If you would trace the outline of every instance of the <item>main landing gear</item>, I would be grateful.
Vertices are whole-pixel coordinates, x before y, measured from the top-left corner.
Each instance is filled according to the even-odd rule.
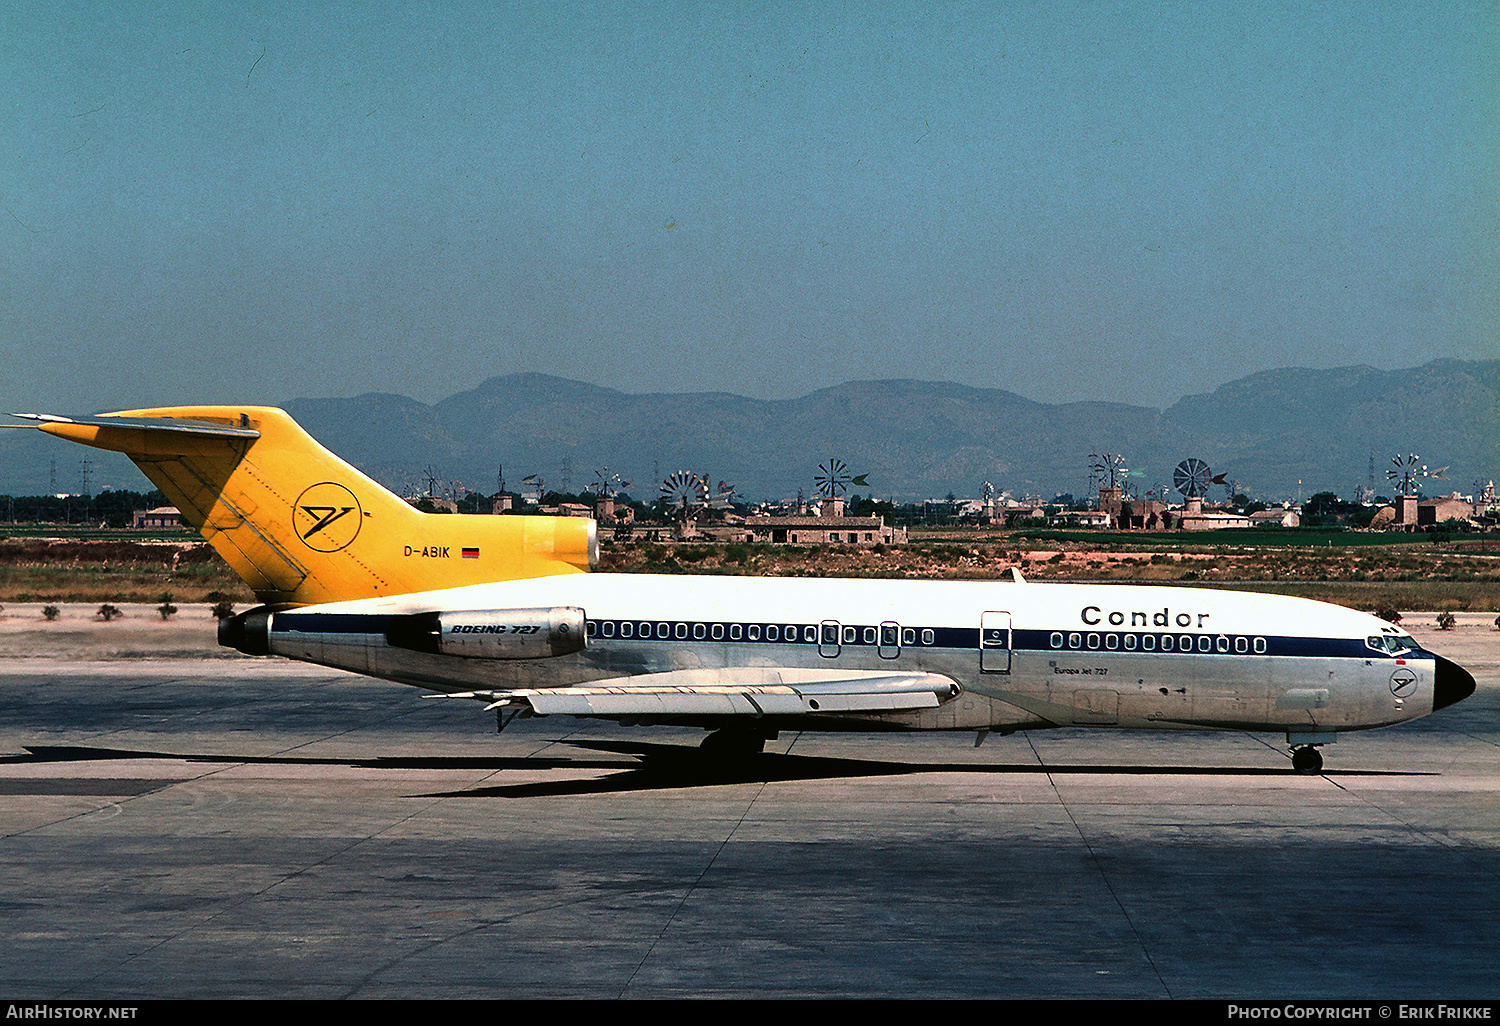
[[[1323,766],[1323,758],[1315,745],[1301,745],[1293,748],[1292,753],[1292,765],[1295,770],[1301,773],[1313,774],[1320,772]]]
[[[766,740],[775,740],[776,734],[767,735],[764,731],[744,728],[721,728],[710,733],[700,744],[699,748],[704,755],[719,761],[739,761],[749,759],[762,753]]]

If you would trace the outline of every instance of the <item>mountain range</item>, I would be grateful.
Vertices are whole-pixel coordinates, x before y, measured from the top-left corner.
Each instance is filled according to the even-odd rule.
[[[1428,492],[1471,491],[1473,482],[1500,476],[1500,361],[1437,360],[1420,367],[1393,371],[1361,366],[1330,369],[1289,368],[1260,372],[1183,399],[1164,410],[1104,400],[1047,405],[1010,392],[946,382],[895,380],[851,382],[787,400],[762,400],[725,393],[633,394],[534,372],[501,376],[431,405],[397,394],[291,399],[283,407],[325,445],[381,482],[405,492],[458,482],[485,495],[495,492],[502,469],[507,489],[518,490],[527,475],[540,475],[549,489],[583,491],[606,471],[627,481],[633,497],[654,499],[663,478],[682,469],[731,484],[749,500],[814,495],[820,467],[841,459],[851,475],[866,474],[870,487],[850,490],[901,501],[944,496],[977,497],[985,481],[1017,496],[1087,491],[1092,455],[1119,454],[1138,492],[1172,482],[1176,465],[1196,457],[1255,499],[1274,500],[1329,490],[1347,498],[1368,483],[1387,495],[1392,457],[1415,453],[1431,468],[1447,466],[1446,481],[1429,483]],[[55,458],[58,490],[78,491],[81,451],[30,432],[0,432],[0,493],[45,493]],[[91,482],[145,490],[145,480],[119,456],[90,450]]]

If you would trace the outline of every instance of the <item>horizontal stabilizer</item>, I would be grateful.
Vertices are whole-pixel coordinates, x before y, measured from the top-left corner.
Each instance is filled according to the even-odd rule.
[[[731,716],[802,715],[811,713],[893,711],[935,707],[960,690],[952,679],[938,674],[859,672],[833,674],[808,668],[738,667],[717,670],[697,669],[602,680],[575,687],[466,692],[443,696],[487,701],[491,708],[526,705],[537,715],[613,716],[673,716],[692,715]]]
[[[33,413],[16,413],[11,416],[39,422],[35,427],[77,441],[83,441],[74,429],[102,428],[214,438],[259,439],[261,432],[251,427],[186,419],[121,417],[115,416],[63,416]]]

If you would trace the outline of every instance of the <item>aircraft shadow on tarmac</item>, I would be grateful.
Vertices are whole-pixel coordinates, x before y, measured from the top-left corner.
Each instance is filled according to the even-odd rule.
[[[484,786],[419,794],[411,797],[529,797],[586,795],[689,788],[731,784],[907,775],[925,773],[1182,776],[1265,777],[1304,776],[1288,766],[1278,767],[930,763],[765,753],[732,762],[709,756],[696,747],[628,741],[559,740],[558,744],[619,755],[622,759],[592,760],[552,756],[504,757],[381,757],[366,759],[190,754],[77,746],[24,746],[28,754],[0,757],[0,765],[143,759],[164,759],[221,764],[324,765],[375,769],[619,771],[607,776]],[[1317,775],[1398,777],[1436,775],[1430,771],[1326,770]]]

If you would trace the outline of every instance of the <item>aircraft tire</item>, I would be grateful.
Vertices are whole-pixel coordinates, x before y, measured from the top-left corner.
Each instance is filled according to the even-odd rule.
[[[1315,746],[1301,746],[1292,750],[1292,763],[1294,770],[1303,773],[1316,773],[1321,771],[1323,764],[1322,756]]]

